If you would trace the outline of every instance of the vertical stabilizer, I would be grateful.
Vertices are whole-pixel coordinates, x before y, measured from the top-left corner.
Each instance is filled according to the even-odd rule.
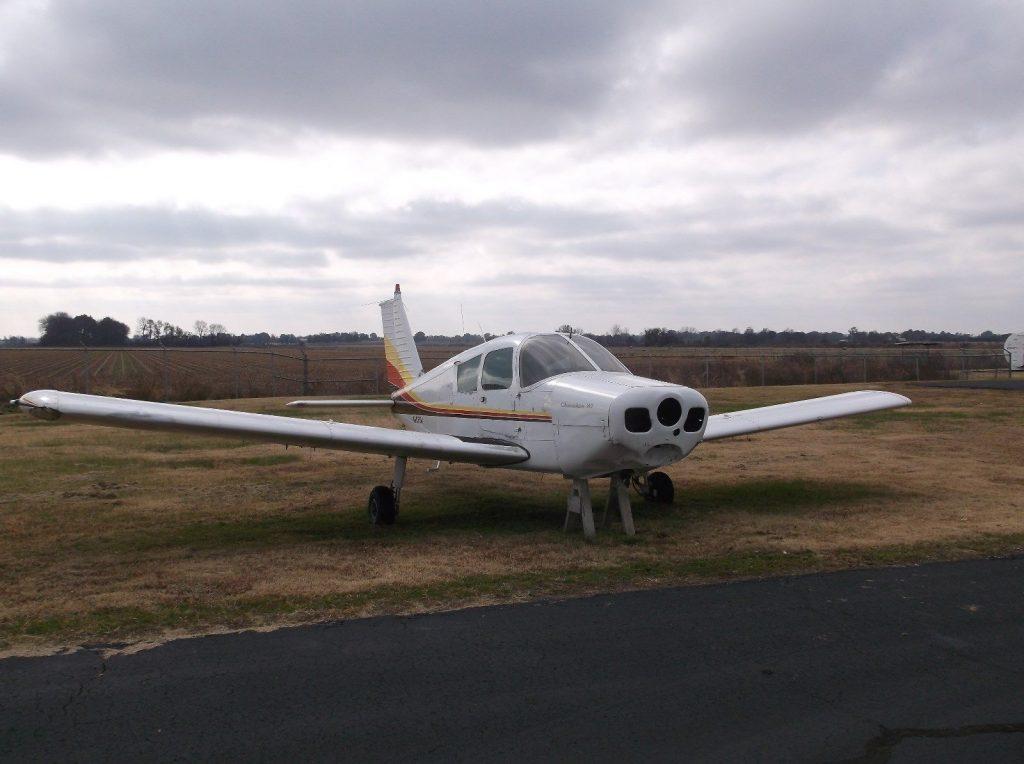
[[[396,284],[393,298],[380,303],[382,315],[384,340],[387,368],[387,378],[389,382],[399,388],[406,386],[422,373],[422,364],[414,342],[413,335],[401,298],[400,286]]]

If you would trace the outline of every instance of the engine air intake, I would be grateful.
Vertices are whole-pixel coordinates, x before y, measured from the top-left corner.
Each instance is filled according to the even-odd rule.
[[[706,411],[703,407],[694,407],[689,410],[683,428],[687,432],[696,432],[700,430],[704,423]]]
[[[639,433],[647,432],[653,427],[648,409],[639,407],[635,407],[626,409],[624,416],[625,425],[628,432]]]
[[[670,397],[664,399],[659,405],[657,409],[657,417],[659,422],[666,427],[672,427],[678,422],[682,415],[682,406],[676,398]]]

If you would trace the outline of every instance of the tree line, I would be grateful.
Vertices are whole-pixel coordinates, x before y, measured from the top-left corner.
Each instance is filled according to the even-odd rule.
[[[847,332],[829,331],[799,331],[788,329],[778,331],[766,328],[758,330],[748,327],[744,330],[732,329],[698,330],[692,326],[679,329],[659,328],[648,328],[636,335],[625,329],[615,326],[606,334],[585,333],[607,347],[702,347],[713,348],[784,347],[788,348],[853,346],[858,347],[882,347],[904,342],[931,342],[950,344],[1004,342],[1009,334],[997,334],[987,330],[978,334],[912,329],[897,332],[889,331],[864,331],[852,326]],[[560,330],[570,328],[564,325]]]
[[[132,333],[128,325],[109,317],[98,319],[84,314],[73,317],[65,312],[56,312],[39,319],[39,342],[27,337],[9,337],[0,339],[0,346],[12,347],[37,345],[54,347],[85,346],[149,346],[192,347],[294,345],[304,342],[314,345],[377,343],[381,339],[376,333],[350,332],[315,333],[301,337],[290,333],[274,334],[266,332],[232,334],[222,324],[198,320],[187,330],[170,322],[140,316]],[[705,347],[709,348],[748,347],[873,347],[893,345],[899,342],[935,342],[949,344],[1004,342],[1008,335],[985,331],[978,334],[910,329],[898,332],[863,331],[853,326],[846,332],[759,329],[701,330],[691,327],[676,329],[654,326],[635,334],[617,324],[605,333],[594,333],[563,323],[556,331],[582,333],[609,347]],[[416,344],[470,346],[492,338],[493,334],[428,335],[421,331],[414,335]]]

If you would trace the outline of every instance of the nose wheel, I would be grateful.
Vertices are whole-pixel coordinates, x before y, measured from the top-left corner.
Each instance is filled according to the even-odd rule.
[[[674,486],[672,480],[666,473],[658,471],[650,473],[643,477],[634,476],[633,485],[641,496],[648,501],[661,504],[671,504],[674,500]]]

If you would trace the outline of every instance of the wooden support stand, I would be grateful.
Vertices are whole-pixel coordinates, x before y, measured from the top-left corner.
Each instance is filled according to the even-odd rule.
[[[611,476],[608,497],[604,513],[602,525],[607,528],[611,520],[613,513],[617,512],[621,521],[624,533],[628,536],[634,536],[635,532],[629,495],[629,486],[619,473]]]
[[[573,479],[570,493],[567,503],[567,509],[564,527],[565,532],[582,526],[585,538],[592,541],[596,536],[596,532],[593,514],[589,484],[586,479]]]

